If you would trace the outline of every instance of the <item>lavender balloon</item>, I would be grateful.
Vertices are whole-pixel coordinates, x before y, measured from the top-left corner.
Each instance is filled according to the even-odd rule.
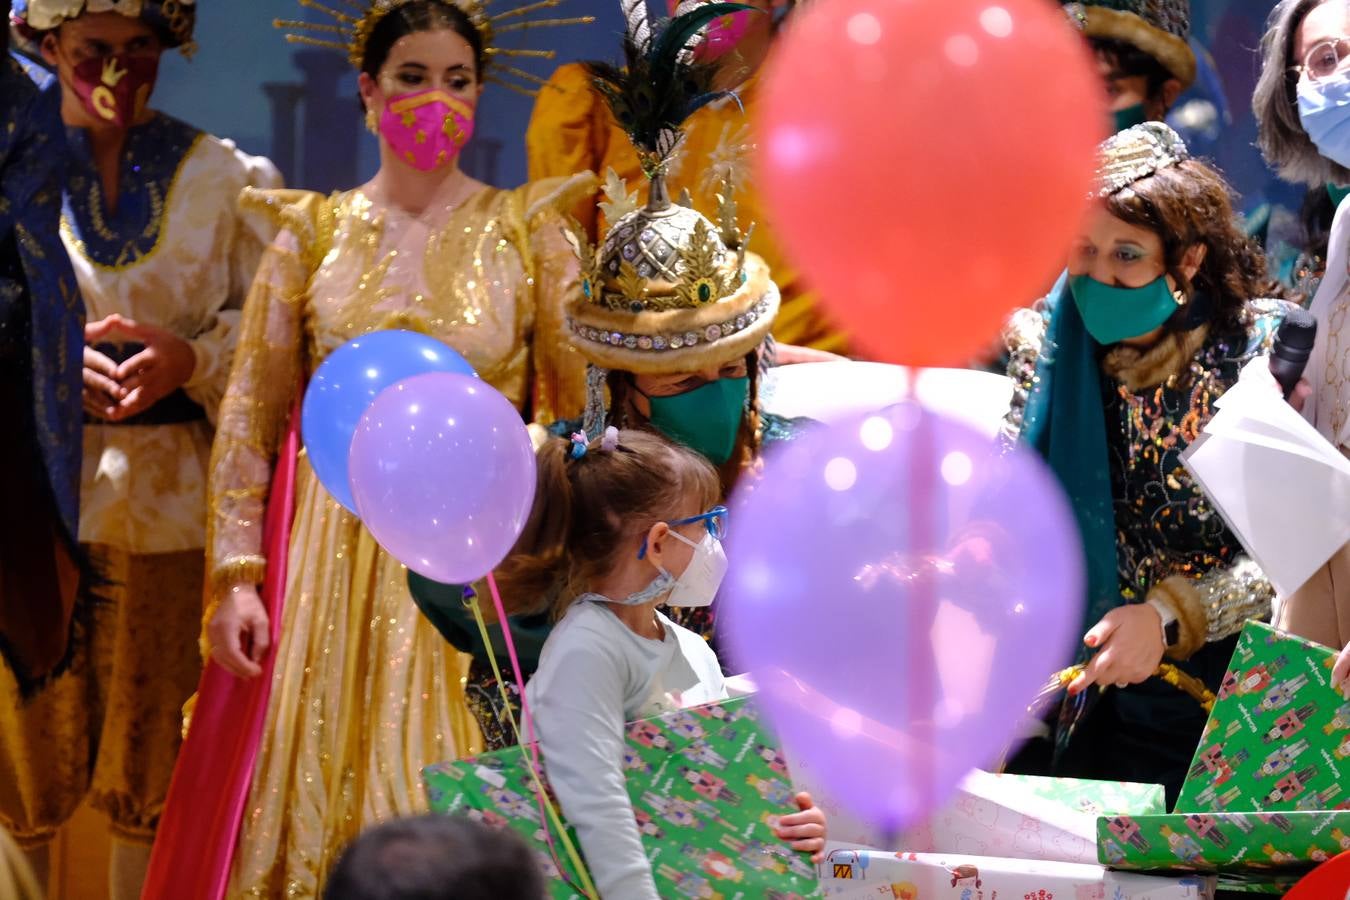
[[[834,803],[884,835],[893,835],[937,810],[971,768],[991,765],[1012,740],[1020,718],[1047,677],[1072,657],[1083,586],[1081,548],[1070,509],[1053,475],[1029,449],[1006,452],[968,427],[906,402],[877,414],[855,417],[787,445],[768,459],[763,478],[734,497],[729,548],[731,565],[718,623],[734,662],[749,669],[760,690],[759,696],[790,754]]]
[[[435,372],[406,379],[380,393],[361,418],[351,443],[349,470],[358,515],[380,545],[415,572],[438,581],[466,585],[486,575],[505,558],[525,525],[533,500],[536,478],[535,457],[527,429],[517,410],[495,389],[474,377]]]
[[[411,331],[390,330],[369,333],[347,342],[327,356],[308,383],[302,409],[302,436],[309,459],[316,476],[333,498],[350,511],[357,512],[350,489],[349,454],[353,435],[362,414],[382,391],[404,379],[433,372],[447,372],[474,376],[474,369],[460,354],[437,339]]]

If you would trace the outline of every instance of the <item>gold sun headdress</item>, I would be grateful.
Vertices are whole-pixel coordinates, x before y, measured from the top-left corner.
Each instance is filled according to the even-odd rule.
[[[496,38],[503,34],[540,28],[593,23],[594,16],[527,18],[533,14],[557,8],[568,0],[537,0],[518,7],[494,13],[488,9],[494,0],[436,0],[445,5],[455,7],[465,14],[479,34],[489,66],[485,78],[522,93],[533,94],[533,89],[519,84],[541,85],[544,80],[516,66],[495,62],[496,57],[536,58],[553,59],[556,53],[552,50],[497,47]],[[289,42],[342,51],[358,69],[363,62],[368,41],[381,20],[387,15],[415,0],[297,0],[300,6],[317,11],[329,17],[332,22],[312,22],[277,19],[273,23],[279,29],[293,29],[285,35]]]

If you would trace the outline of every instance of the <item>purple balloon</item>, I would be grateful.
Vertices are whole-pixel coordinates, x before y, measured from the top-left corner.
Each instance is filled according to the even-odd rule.
[[[533,501],[537,466],[527,429],[516,408],[495,389],[474,377],[436,372],[403,380],[379,394],[359,421],[351,444],[349,466],[352,492],[360,518],[380,545],[412,570],[431,579],[452,584],[468,584],[488,574],[505,558],[523,529]]]
[[[729,545],[731,565],[719,615],[719,629],[735,663],[749,670],[789,755],[812,772],[829,799],[885,835],[919,823],[949,798],[969,769],[992,764],[1008,746],[1031,701],[1053,672],[1070,661],[1081,615],[1083,580],[1081,546],[1069,505],[1052,473],[1031,450],[1006,451],[968,427],[909,402],[808,434],[768,458],[762,480],[735,494]]]

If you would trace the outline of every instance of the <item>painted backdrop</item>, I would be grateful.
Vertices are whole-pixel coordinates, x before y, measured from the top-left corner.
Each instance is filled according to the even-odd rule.
[[[274,17],[324,19],[291,0],[200,0],[199,51],[190,63],[175,54],[166,64],[155,97],[160,107],[212,132],[235,139],[245,150],[270,156],[282,169],[290,185],[326,191],[353,186],[369,177],[376,165],[376,142],[362,127],[353,74],[341,54],[287,43],[271,24]],[[1213,158],[1237,185],[1247,211],[1269,201],[1296,209],[1301,192],[1281,184],[1268,173],[1255,149],[1250,99],[1258,68],[1257,45],[1272,0],[1193,0],[1195,42],[1202,47],[1202,77],[1176,116],[1198,153]],[[484,96],[475,139],[465,153],[465,167],[476,176],[500,186],[513,186],[525,180],[523,137],[531,100],[495,85]],[[545,77],[555,64],[582,58],[615,58],[622,26],[615,0],[568,0],[556,11],[560,15],[595,15],[595,25],[549,30],[531,36],[554,42],[559,60],[526,60],[521,65]],[[496,0],[495,6],[508,7],[515,0]]]

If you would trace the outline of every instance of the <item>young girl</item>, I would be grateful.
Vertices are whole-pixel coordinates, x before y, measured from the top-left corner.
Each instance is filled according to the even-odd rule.
[[[536,598],[546,593],[529,587],[563,582],[566,586],[553,602],[553,612],[562,616],[543,648],[539,669],[526,688],[547,772],[566,819],[575,829],[597,888],[605,900],[656,900],[658,894],[633,815],[622,767],[625,723],[667,710],[726,699],[728,694],[716,656],[705,641],[657,611],[658,605],[701,606],[710,603],[728,566],[720,541],[727,523],[717,474],[704,457],[649,432],[608,429],[603,438],[589,445],[583,436],[552,440],[539,449],[539,489],[525,535],[500,572],[505,597]],[[820,855],[824,845],[825,817],[805,793],[795,797],[799,811],[781,818],[776,835],[799,851]]]

